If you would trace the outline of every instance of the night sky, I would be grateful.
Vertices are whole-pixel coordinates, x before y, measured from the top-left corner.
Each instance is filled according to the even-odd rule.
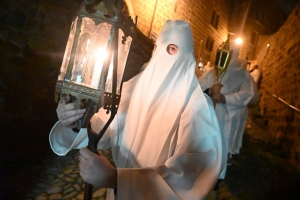
[[[299,0],[274,0],[281,8],[288,16],[292,11],[293,9],[297,4],[298,2],[299,4]]]

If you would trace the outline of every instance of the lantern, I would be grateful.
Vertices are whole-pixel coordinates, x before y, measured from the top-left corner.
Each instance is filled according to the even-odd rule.
[[[217,51],[217,53],[215,63],[215,69],[217,77],[219,77],[223,72],[225,73],[230,61],[232,52],[229,47],[230,43],[230,35],[229,33],[227,41],[223,43]],[[242,39],[240,38],[238,38],[234,41],[236,45],[240,46],[242,42]]]
[[[215,73],[217,78],[216,81],[218,82],[221,74],[226,72],[226,70],[229,64],[231,54],[229,48],[229,34],[228,37],[227,41],[222,43],[217,51],[216,56],[216,58],[214,66]],[[221,84],[217,84],[219,85],[216,85],[213,91],[210,92],[214,93],[219,93],[221,89]],[[215,99],[213,99],[213,104],[215,108],[216,106],[217,100]]]
[[[115,114],[121,94],[121,86],[124,69],[135,29],[135,25],[130,17],[126,19],[121,18],[120,12],[123,4],[123,0],[93,0],[84,1],[72,23],[68,41],[66,47],[64,56],[57,80],[55,94],[55,102],[61,101],[64,95],[71,95],[71,101],[75,103],[75,108],[86,108],[87,111],[83,117],[75,123],[76,129],[86,128],[92,115],[97,112],[99,108],[104,106],[108,112],[111,111]]]
[[[215,69],[217,77],[219,77],[226,69],[229,63],[230,59],[229,41],[229,39],[227,39],[227,41],[221,45],[221,46],[217,51],[215,63]]]
[[[88,148],[92,151],[97,154],[97,144],[113,119],[117,111],[121,93],[121,87],[123,74],[133,36],[135,32],[136,27],[131,18],[122,18],[121,11],[123,4],[123,0],[85,0],[79,10],[72,24],[61,68],[59,74],[56,86],[55,97],[57,103],[66,95],[70,95],[71,101],[75,103],[75,108],[86,108],[86,113],[82,118],[75,122],[76,129],[87,128],[89,141]],[[103,128],[99,133],[95,133],[91,130],[89,122],[92,116],[100,107],[104,107],[111,116]],[[92,199],[93,186],[85,182],[84,200]]]

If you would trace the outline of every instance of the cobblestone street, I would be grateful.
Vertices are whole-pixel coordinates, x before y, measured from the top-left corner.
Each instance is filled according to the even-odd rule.
[[[228,167],[226,178],[220,186],[218,193],[219,199],[228,200],[234,200],[238,199],[243,200],[248,200],[290,199],[288,200],[298,199],[300,192],[299,188],[300,182],[300,173],[298,172],[283,159],[280,150],[273,144],[273,140],[269,135],[267,129],[264,125],[264,121],[260,117],[250,113],[247,122],[243,146],[240,155],[233,157],[233,165]],[[80,177],[78,165],[78,150],[74,150],[66,156],[62,157],[57,156],[50,152],[50,157],[40,162],[38,166],[31,166],[29,170],[25,171],[20,169],[10,181],[1,183],[1,194],[0,198],[4,200],[19,199],[34,200],[49,200],[62,199],[79,200],[83,199],[84,183]],[[95,189],[92,199],[99,200],[105,199],[106,189]],[[105,155],[109,156],[109,151],[105,151]],[[34,175],[34,171],[39,172]]]

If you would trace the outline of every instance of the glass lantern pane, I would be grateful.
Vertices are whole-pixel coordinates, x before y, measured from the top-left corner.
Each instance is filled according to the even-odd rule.
[[[96,25],[94,21],[90,18],[84,17],[82,21],[81,33],[79,37],[75,55],[71,81],[77,84],[79,84],[93,88],[98,89],[99,82],[102,71],[103,63],[106,57],[106,49],[111,30],[111,24],[104,22]]]
[[[133,39],[129,36],[127,36],[125,41],[124,44],[122,44],[124,33],[121,29],[119,29],[118,48],[118,60],[117,79],[117,89],[116,93],[120,95],[120,88],[125,67],[127,59],[131,44],[132,40]],[[107,80],[105,86],[105,92],[107,92],[112,93],[112,75],[113,69],[112,62],[111,62],[108,73]]]
[[[60,70],[58,78],[58,80],[63,80],[65,76],[67,69],[70,58],[72,48],[74,40],[76,28],[78,20],[78,17],[76,17],[76,18],[73,22],[71,26],[71,28],[68,40],[66,47],[64,56],[62,64]]]

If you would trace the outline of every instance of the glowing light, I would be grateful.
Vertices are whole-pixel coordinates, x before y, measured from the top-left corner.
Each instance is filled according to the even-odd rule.
[[[95,52],[95,57],[97,61],[105,61],[103,60],[107,57],[107,53],[105,49],[106,48],[101,47],[103,48],[98,48]]]
[[[203,67],[203,63],[201,62],[199,62],[198,67],[201,68]]]
[[[94,72],[93,72],[91,84],[92,86],[97,88],[99,83],[100,77],[102,70],[104,59],[106,58],[107,54],[105,50],[105,48],[101,47],[103,48],[98,48],[95,52],[95,57],[96,59],[94,67]]]
[[[90,39],[88,39],[86,47],[86,50],[88,50],[90,42]]]
[[[235,40],[236,44],[240,44],[244,41],[240,38],[238,38]]]

